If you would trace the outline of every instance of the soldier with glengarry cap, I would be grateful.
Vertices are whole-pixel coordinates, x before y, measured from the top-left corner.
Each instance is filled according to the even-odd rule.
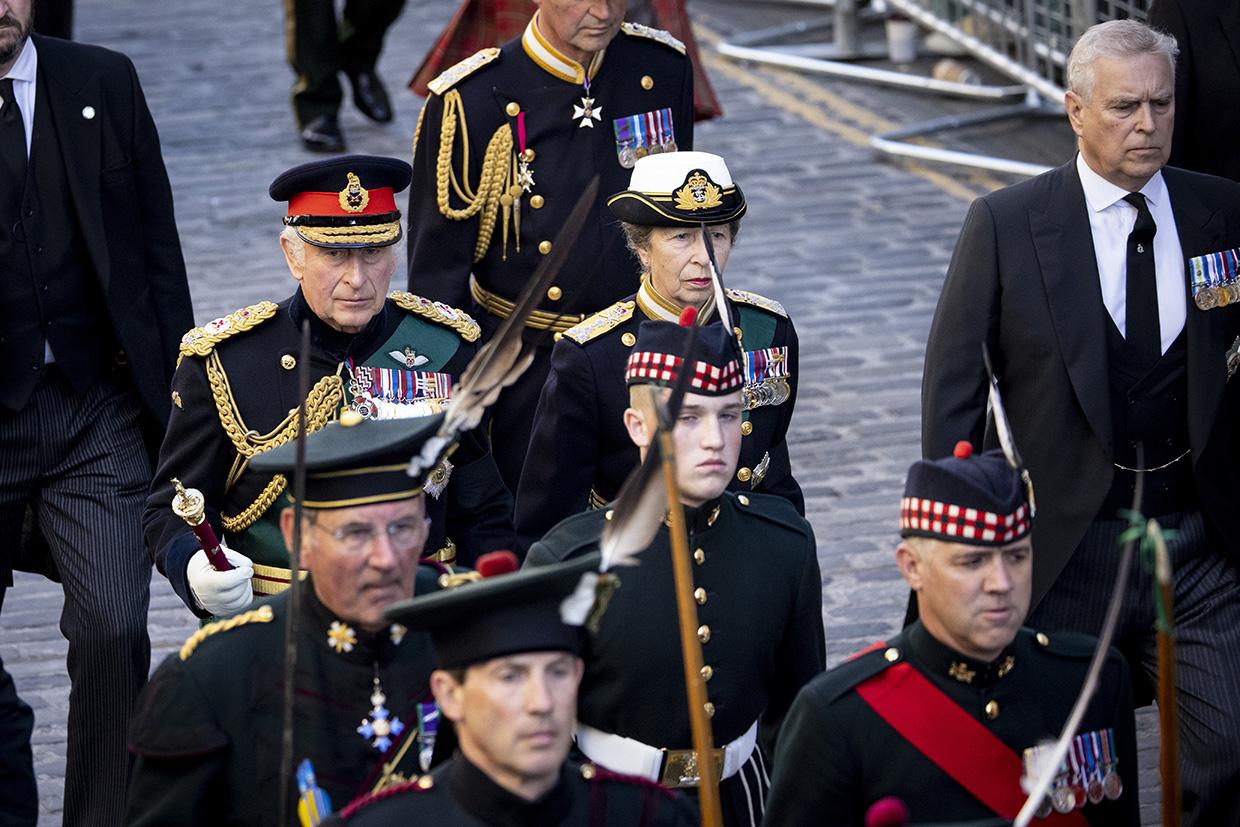
[[[623,421],[643,459],[654,446],[657,418],[653,396],[667,397],[683,372],[691,375],[672,433],[675,452],[675,476],[692,555],[692,596],[697,605],[708,701],[725,826],[755,825],[761,820],[773,750],[782,720],[798,689],[824,668],[821,577],[812,528],[784,497],[730,491],[742,440],[743,383],[734,334],[716,323],[700,327],[648,320],[642,323],[624,374],[631,399]],[[665,521],[611,600],[595,635],[588,637],[578,716],[578,746],[586,758],[615,772],[641,776],[697,794],[698,775],[686,760],[692,741],[672,563],[670,531]],[[565,519],[529,549],[526,567],[582,558],[596,550],[612,509],[600,509]]]
[[[1049,742],[1058,738],[1082,687],[1096,640],[1071,633],[1044,634],[1022,626],[1029,609],[1032,571],[1032,492],[1000,451],[974,454],[969,443],[961,442],[951,458],[913,463],[899,512],[902,541],[895,552],[901,574],[917,594],[921,618],[893,638],[868,649],[815,679],[801,691],[788,715],[775,760],[766,824],[776,827],[866,824],[869,811],[889,808],[891,797],[903,802],[910,825],[1002,817],[1010,822],[1024,804],[1027,784]],[[1111,649],[1095,693],[1039,815],[1055,810],[1078,824],[1139,826],[1140,822],[1132,693],[1128,666],[1117,650]]]
[[[358,826],[418,824],[507,827],[688,827],[696,823],[691,804],[654,782],[610,773],[591,763],[566,761],[572,741],[578,685],[582,677],[583,621],[603,607],[594,608],[600,555],[530,571],[516,572],[516,557],[499,551],[478,562],[483,580],[388,607],[387,617],[414,630],[429,630],[440,665],[430,679],[443,716],[453,723],[461,752],[440,768],[405,785],[353,802],[327,823]]]
[[[387,605],[449,584],[439,564],[420,561],[430,529],[424,480],[407,474],[409,462],[437,432],[444,416],[368,422],[350,413],[305,438],[305,487],[301,502],[301,601],[295,613],[289,590],[258,601],[247,611],[203,627],[155,671],[137,703],[128,745],[137,757],[126,821],[132,827],[159,825],[270,825],[278,823],[285,696],[285,625],[295,625],[297,648],[293,709],[293,764],[309,761],[318,786],[338,806],[356,796],[425,771],[434,752],[436,718],[428,680],[436,662],[427,634],[392,623],[382,612]],[[253,458],[254,473],[294,475],[297,443],[291,442]],[[282,541],[292,550],[298,514],[289,506],[277,514]],[[297,813],[298,784],[289,784],[286,812]]]
[[[410,165],[394,158],[345,156],[291,168],[271,183],[271,198],[289,203],[280,243],[298,290],[279,304],[262,302],[190,331],[182,339],[179,365],[172,384],[172,414],[145,513],[145,538],[157,565],[189,608],[201,617],[224,615],[245,608],[253,599],[288,587],[288,559],[277,521],[288,496],[286,476],[254,471],[252,459],[295,438],[300,391],[302,323],[311,326],[310,387],[306,416],[308,431],[317,431],[347,408],[374,420],[426,416],[444,408],[454,382],[475,354],[479,327],[466,313],[409,293],[387,291],[400,258],[401,216],[394,197],[410,182]],[[456,454],[433,473],[426,487],[432,524],[425,551],[443,562],[468,561],[512,542],[511,499],[498,476],[482,427],[467,436]],[[174,477],[205,495],[207,519],[224,542],[233,570],[214,571],[184,522],[171,510]]]

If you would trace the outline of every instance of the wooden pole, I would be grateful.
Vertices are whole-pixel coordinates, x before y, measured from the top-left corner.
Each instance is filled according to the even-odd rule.
[[[1170,561],[1164,538],[1157,521],[1150,520],[1150,531],[1154,540],[1156,582],[1162,609],[1158,627],[1158,691],[1157,700],[1160,724],[1160,757],[1162,826],[1167,827],[1180,827],[1182,815],[1178,728],[1178,702],[1176,690],[1175,631]]]

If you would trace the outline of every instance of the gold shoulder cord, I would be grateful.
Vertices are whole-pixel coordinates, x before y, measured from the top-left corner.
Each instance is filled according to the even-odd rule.
[[[261,607],[230,618],[226,620],[211,623],[197,630],[185,643],[179,653],[180,660],[185,661],[203,640],[219,632],[226,631],[239,626],[257,622],[268,623],[274,619],[274,613],[270,606]]]
[[[474,254],[474,261],[480,260],[488,249],[497,219],[501,195],[505,192],[512,160],[513,137],[510,127],[505,123],[491,137],[482,163],[477,193],[469,185],[469,145],[466,121],[460,94],[457,90],[449,90],[443,97],[444,108],[437,162],[437,201],[441,214],[452,220],[464,220],[479,214],[479,233]],[[459,123],[461,139],[461,180],[457,178],[451,162]],[[464,209],[453,209],[450,204],[449,185],[458,198],[467,205]]]
[[[237,453],[225,485],[225,490],[231,489],[243,473],[249,458],[257,454],[285,444],[297,436],[297,409],[292,409],[270,434],[260,435],[246,427],[236,406],[227,375],[217,354],[213,351],[206,359],[206,372],[221,424]],[[307,433],[314,433],[334,418],[344,398],[344,385],[338,370],[336,374],[324,377],[313,386],[307,399]],[[221,519],[226,532],[236,532],[248,528],[273,504],[286,485],[283,475],[276,475],[267,485],[256,501],[234,518],[221,514]]]

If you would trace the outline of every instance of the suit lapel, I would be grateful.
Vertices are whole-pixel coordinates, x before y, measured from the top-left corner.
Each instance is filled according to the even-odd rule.
[[[72,62],[61,57],[55,41],[33,35],[40,55],[39,68],[41,80],[47,84],[47,99],[81,233],[99,281],[106,294],[110,275],[110,261],[103,231],[101,196],[101,182],[102,124],[105,118],[104,103],[98,76],[93,71],[84,75]]]
[[[1053,325],[1074,392],[1089,423],[1108,452],[1112,450],[1113,433],[1109,397],[1108,356],[1104,324],[1100,324],[1099,314],[1104,312],[1095,255],[1086,203],[1073,160],[1060,168],[1050,178],[1050,189],[1043,212],[1032,210],[1029,217],[1031,233]]]
[[[1223,396],[1226,379],[1224,355],[1227,345],[1222,314],[1216,311],[1201,311],[1190,299],[1186,308],[1187,373],[1189,412],[1189,438],[1195,464],[1202,455],[1216,420]],[[1185,261],[1196,256],[1224,249],[1226,228],[1223,213],[1207,206],[1198,196],[1187,177],[1175,169],[1163,169]],[[1184,274],[1186,292],[1192,295],[1187,263]]]

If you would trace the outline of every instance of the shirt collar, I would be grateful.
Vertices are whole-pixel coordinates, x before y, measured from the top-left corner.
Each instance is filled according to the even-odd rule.
[[[976,686],[989,685],[1009,674],[1016,665],[1014,643],[1007,646],[997,658],[988,663],[965,656],[932,636],[919,619],[906,630],[909,653],[927,672],[948,677],[962,684]]]
[[[635,299],[638,306],[650,319],[668,321],[674,323],[678,322],[682,309],[672,301],[664,297],[655,290],[648,276],[643,276],[641,285]],[[698,313],[696,324],[700,326],[710,321],[715,307],[715,298],[712,293]]]
[[[37,66],[37,52],[33,40],[28,38],[19,56],[5,77],[16,81],[35,82]]]
[[[538,28],[539,12],[535,13],[522,34],[522,46],[529,57],[544,70],[562,80],[573,83],[584,84],[587,77],[587,68],[556,50]],[[588,78],[593,79],[601,66],[606,51],[606,47],[594,55],[588,67]]]
[[[1129,192],[1107,180],[1091,169],[1079,151],[1076,157],[1077,169],[1088,206],[1095,212],[1101,212],[1123,199]],[[1167,191],[1164,179],[1159,169],[1140,191],[1146,198],[1152,207],[1167,202]]]

